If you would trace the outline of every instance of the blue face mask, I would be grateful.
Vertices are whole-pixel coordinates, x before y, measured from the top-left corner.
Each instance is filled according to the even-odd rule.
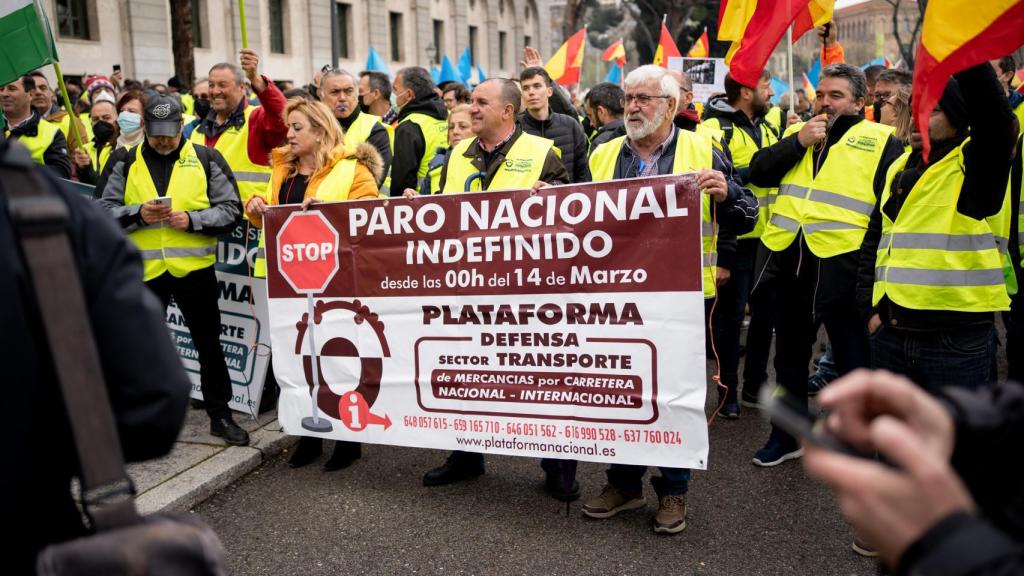
[[[118,116],[117,121],[122,133],[125,134],[134,132],[141,127],[141,116],[136,113],[128,111],[122,111]]]

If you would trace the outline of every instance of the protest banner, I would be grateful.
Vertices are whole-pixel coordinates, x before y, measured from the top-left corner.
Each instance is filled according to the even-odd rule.
[[[729,69],[723,58],[682,58],[674,57],[669,59],[668,68],[672,70],[677,70],[688,74],[693,84],[694,101],[706,103],[713,94],[724,93],[724,81]]]
[[[269,306],[275,375],[282,388],[278,416],[286,433],[374,443],[592,461],[706,468],[708,444],[704,404],[706,390],[701,240],[701,197],[692,174],[544,188],[536,192],[508,191],[321,204],[304,211],[298,206],[272,206],[266,214]]]
[[[269,363],[270,340],[266,306],[266,280],[252,278],[250,272],[257,249],[259,229],[243,224],[237,226],[233,231],[218,238],[216,270],[219,288],[219,308],[221,312],[221,342],[232,383],[232,397],[228,404],[231,409],[255,416],[259,406]],[[198,356],[181,312],[172,301],[166,312],[166,321],[177,350],[192,383],[191,397],[202,400]],[[63,181],[85,197],[92,199],[96,186],[70,180]]]
[[[228,404],[231,409],[255,416],[258,410],[269,363],[270,341],[266,303],[266,280],[259,278],[252,278],[250,272],[257,249],[259,229],[243,224],[218,239],[216,270],[219,289],[218,305],[221,313],[221,343],[232,384],[232,397]],[[191,397],[202,400],[198,355],[181,312],[173,302],[167,308],[167,324],[176,347],[192,383]]]

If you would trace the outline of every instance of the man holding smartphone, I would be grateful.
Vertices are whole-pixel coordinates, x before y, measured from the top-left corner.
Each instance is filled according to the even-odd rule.
[[[235,228],[241,216],[241,204],[235,178],[223,156],[214,149],[193,143],[182,137],[183,120],[180,104],[172,97],[160,95],[149,100],[144,112],[146,140],[114,161],[99,202],[116,218],[140,252],[143,260],[144,280],[167,308],[172,295],[189,329],[199,358],[201,386],[211,424],[211,434],[222,437],[231,445],[248,445],[248,433],[234,423],[228,405],[231,395],[231,381],[220,344],[220,312],[218,306],[218,286],[214,268],[218,236]]]

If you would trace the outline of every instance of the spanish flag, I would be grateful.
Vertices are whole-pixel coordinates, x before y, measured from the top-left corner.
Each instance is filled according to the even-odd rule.
[[[578,83],[582,64],[586,32],[586,26],[575,33],[564,43],[560,47],[544,67],[555,82],[566,86]]]
[[[609,46],[602,54],[602,61],[616,61],[621,67],[625,62],[626,58],[624,46],[622,37]]]
[[[810,81],[807,75],[807,73],[803,73],[802,86],[806,96],[809,101],[814,101],[816,98],[816,88]]]
[[[727,0],[721,4],[719,25],[720,29],[719,38],[733,41],[733,45],[726,57],[726,62],[730,67],[730,75],[740,84],[751,87],[756,86],[767,61],[790,25],[801,11],[807,10],[807,3],[796,0]],[[727,36],[722,35],[722,29]]]
[[[707,27],[705,27],[702,34],[688,52],[686,56],[689,58],[708,58],[709,54],[709,40]]]
[[[1024,94],[1024,66],[1016,71],[1014,77],[1011,81],[1011,87],[1015,89],[1019,93]]]
[[[922,136],[925,158],[930,150],[928,127],[929,116],[939,101],[950,76],[954,73],[983,62],[1009,54],[1024,44],[1024,0],[987,0],[981,3],[974,0],[933,0],[928,3],[923,20],[920,45],[917,52],[913,82],[913,114]]]
[[[669,57],[681,57],[681,54],[667,28],[663,18],[659,42],[654,58],[653,64],[667,68]]]
[[[804,35],[808,31],[832,21],[834,8],[835,0],[809,0],[804,8],[802,8],[793,23],[794,28],[792,42],[795,44],[800,37]]]

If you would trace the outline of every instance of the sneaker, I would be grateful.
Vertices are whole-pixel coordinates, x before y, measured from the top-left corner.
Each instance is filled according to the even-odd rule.
[[[610,518],[621,512],[640,508],[645,505],[645,501],[641,493],[626,493],[609,484],[604,487],[600,495],[589,500],[582,506],[582,511],[587,517],[602,519]]]
[[[855,537],[851,546],[854,552],[861,556],[871,558],[876,558],[878,554],[877,550],[871,545],[859,538]]]
[[[662,534],[675,534],[684,530],[686,526],[686,507],[685,496],[681,495],[668,495],[660,497],[659,507],[653,521],[653,529],[655,533]]]
[[[747,386],[745,385],[743,390],[740,395],[740,404],[744,407],[760,409],[761,407],[758,397],[758,394],[753,392],[749,393],[747,391]]]
[[[774,467],[788,460],[795,459],[802,457],[803,451],[796,441],[773,430],[765,446],[756,452],[752,460],[753,464],[762,467]]]
[[[231,416],[227,416],[211,417],[210,433],[215,436],[222,437],[228,444],[236,446],[245,446],[249,444],[250,439],[248,433],[234,422]]]
[[[740,411],[739,404],[734,400],[727,400],[723,406],[719,413],[723,418],[731,420],[739,419],[740,415]]]

